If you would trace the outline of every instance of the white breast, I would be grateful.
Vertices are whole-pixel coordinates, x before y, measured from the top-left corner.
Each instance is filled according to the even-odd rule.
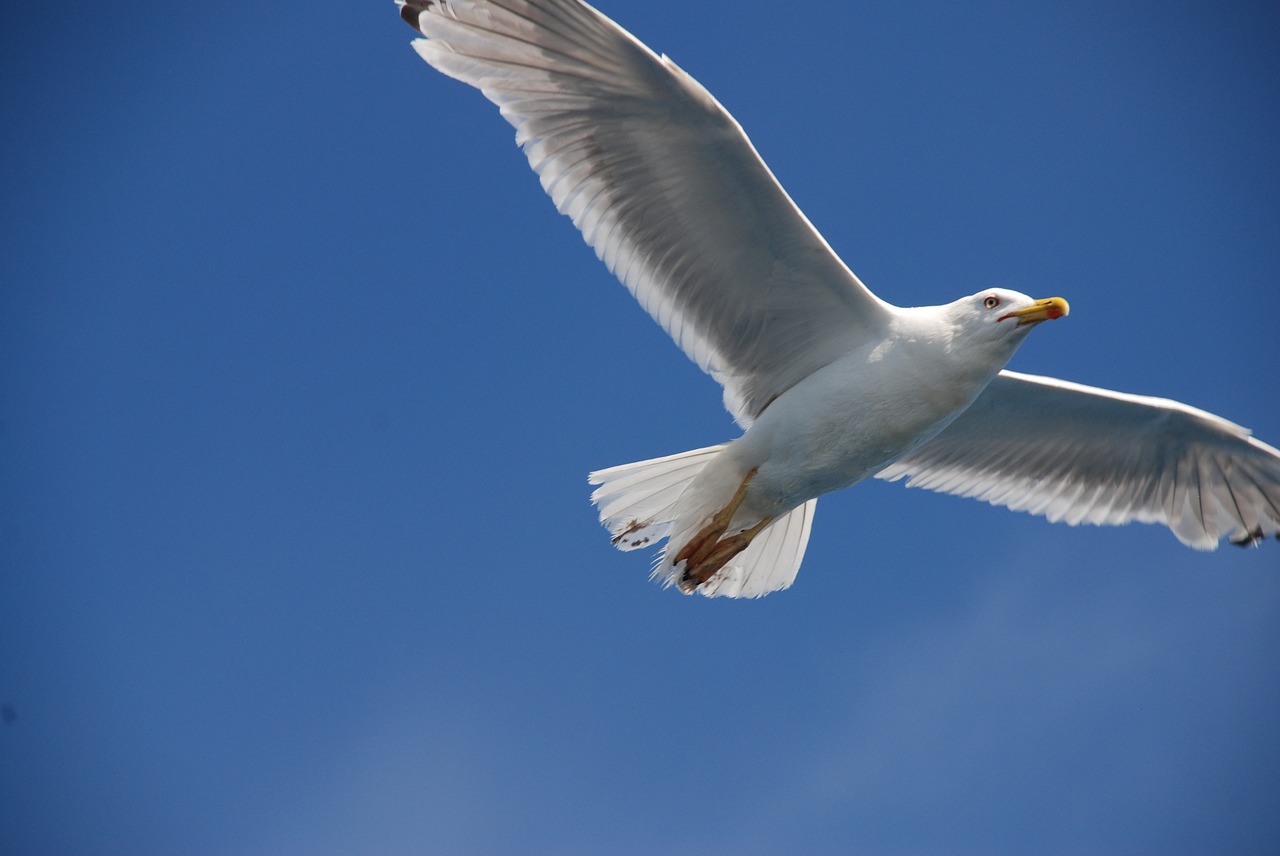
[[[926,343],[889,341],[870,351],[855,351],[801,381],[772,403],[743,437],[731,444],[733,457],[744,472],[759,466],[751,491],[751,511],[775,517],[806,500],[848,486],[873,475],[940,432],[973,401],[999,369],[999,365],[975,374],[970,365],[951,367],[951,362]]]

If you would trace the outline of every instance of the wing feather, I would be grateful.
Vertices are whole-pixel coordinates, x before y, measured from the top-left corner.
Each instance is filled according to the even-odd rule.
[[[579,0],[402,0],[402,14],[424,37],[413,44],[422,57],[438,70],[480,89],[517,130],[517,140],[558,210],[570,217],[600,258],[691,358],[725,387],[726,407],[745,425],[787,388],[869,338],[881,337],[892,308],[867,290],[840,260],[782,189],[735,120],[701,85],[666,58],[658,56],[609,19]]]
[[[1212,550],[1224,535],[1238,543],[1249,543],[1280,533],[1280,452],[1252,437],[1248,430],[1212,414],[1171,400],[1124,394],[1059,380],[1003,371],[970,407],[938,436],[878,474],[878,478],[974,498],[1072,524],[1116,525],[1134,520],[1167,525],[1185,545]]]

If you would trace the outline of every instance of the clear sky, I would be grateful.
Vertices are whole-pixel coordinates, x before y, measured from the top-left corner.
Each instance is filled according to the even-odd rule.
[[[492,104],[424,65],[390,1],[7,7],[0,129],[0,704],[0,839],[6,852],[28,854],[1255,853],[1280,851],[1280,544],[1196,554],[1158,527],[1072,528],[974,502],[875,482],[823,499],[795,588],[746,603],[683,597],[647,583],[648,557],[614,552],[588,501],[588,470],[724,441],[736,434],[713,386],[630,299],[545,197]],[[604,10],[698,78],[736,115],[797,203],[871,289],[898,305],[940,303],[994,284],[1071,300],[1071,318],[1035,330],[1012,368],[1185,401],[1233,419],[1279,445],[1280,76],[1274,3],[694,1],[653,5],[599,0]]]

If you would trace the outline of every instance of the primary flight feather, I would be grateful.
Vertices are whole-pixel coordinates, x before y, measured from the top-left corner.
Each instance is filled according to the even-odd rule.
[[[1223,537],[1251,544],[1280,532],[1280,453],[1230,422],[1176,402],[1119,393],[1002,370],[1032,327],[1068,314],[1067,301],[992,288],[939,307],[896,308],[870,292],[838,257],[777,182],[733,117],[693,78],[580,0],[399,0],[402,17],[422,35],[413,46],[433,68],[479,89],[517,130],[517,141],[559,211],[569,216],[599,257],[692,360],[723,385],[725,404],[745,433],[730,443],[591,473],[594,501],[618,548],[632,550],[666,541],[653,575],[685,592],[751,597],[790,586],[802,561],[818,496],[873,476],[976,498],[1072,523],[1160,522],[1189,546],[1210,549]]]

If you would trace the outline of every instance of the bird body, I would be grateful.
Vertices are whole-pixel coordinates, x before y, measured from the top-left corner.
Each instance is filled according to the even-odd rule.
[[[904,455],[932,439],[972,403],[1009,360],[1039,318],[1027,321],[1029,313],[1066,313],[1066,303],[1059,298],[1039,302],[1009,290],[995,288],[939,307],[892,308],[885,336],[864,343],[805,378],[773,400],[740,438],[728,444],[691,480],[675,505],[664,512],[669,542],[655,573],[680,583],[686,570],[678,562],[682,550],[714,514],[727,506],[741,485],[747,486],[724,530],[729,533],[746,531],[764,521],[774,521],[818,496],[848,487],[878,473]],[[611,530],[641,534],[646,545],[655,538],[654,519],[605,515]],[[592,498],[603,505],[611,490],[605,486]],[[593,474],[593,481],[606,481],[600,474]],[[756,556],[749,552],[742,561],[749,562]]]
[[[547,192],[605,263],[689,357],[723,386],[726,407],[745,432],[730,443],[593,472],[593,499],[618,548],[632,551],[668,539],[653,574],[665,583],[709,595],[758,596],[791,585],[807,545],[817,497],[873,477],[969,496],[1071,523],[1120,524],[1131,520],[1164,523],[1187,545],[1208,549],[1224,537],[1253,544],[1280,531],[1280,453],[1232,423],[1186,405],[1010,372],[1004,368],[1032,328],[1069,312],[1063,298],[1036,300],[1013,290],[988,289],[939,307],[899,308],[876,296],[851,272],[784,191],[732,116],[694,79],[581,0],[398,0],[402,17],[423,36],[413,46],[431,66],[479,90],[499,107]]]
[[[995,318],[1000,309],[988,310],[990,330],[982,329],[983,315],[962,311],[997,293],[1003,297],[1001,308],[1030,298],[1001,289],[966,298],[950,306],[895,309],[886,338],[863,344],[795,384],[770,404],[739,439],[729,444],[726,455],[738,461],[739,479],[752,469],[758,469],[742,511],[755,510],[757,519],[784,513],[808,499],[849,486],[873,475],[939,433],[974,400],[1010,359],[1030,327],[997,329]]]

